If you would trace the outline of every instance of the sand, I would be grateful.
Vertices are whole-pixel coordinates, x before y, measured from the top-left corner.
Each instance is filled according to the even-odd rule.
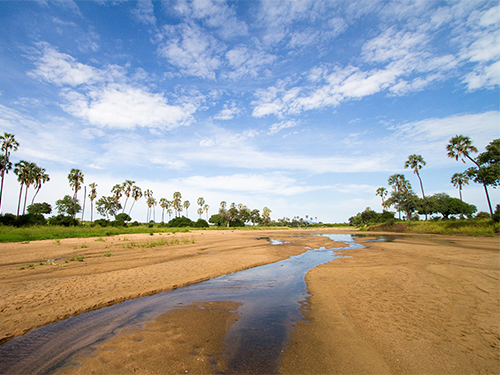
[[[304,313],[307,320],[297,323],[282,357],[280,374],[359,374],[363,373],[444,374],[500,373],[500,243],[498,237],[484,238],[413,235],[400,237],[392,242],[365,242],[368,248],[342,251],[345,256],[311,270],[306,278],[310,296]],[[238,270],[279,260],[305,251],[306,247],[332,246],[332,240],[291,231],[204,231],[166,235],[124,235],[99,239],[74,239],[0,245],[0,293],[5,297],[0,303],[0,331],[4,340],[33,328],[72,315],[131,298],[170,289]],[[92,356],[80,359],[81,366],[65,369],[64,373],[94,373],[193,374],[222,373],[227,367],[223,356],[225,333],[238,318],[233,301],[190,305],[167,312],[141,329],[127,330],[102,345]],[[129,245],[176,238],[180,243],[149,248]],[[269,237],[286,240],[292,243],[277,246],[257,237]],[[35,261],[59,258],[54,265],[38,265]],[[63,261],[76,253],[85,257],[83,261]],[[34,262],[34,268],[20,268]],[[108,250],[112,256],[103,256]]]

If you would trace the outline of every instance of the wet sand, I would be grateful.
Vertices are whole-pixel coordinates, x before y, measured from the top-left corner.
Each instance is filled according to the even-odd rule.
[[[286,374],[500,374],[500,245],[499,238],[448,237],[440,236],[406,236],[393,242],[366,242],[368,248],[342,251],[345,257],[317,267],[309,272],[306,277],[308,288],[312,295],[309,300],[310,311],[304,311],[307,321],[299,322],[291,337],[291,343],[283,355],[280,373]]]
[[[282,358],[280,374],[359,374],[363,373],[444,374],[500,373],[500,243],[498,238],[423,236],[405,236],[392,242],[366,242],[369,248],[341,251],[346,256],[310,270],[306,278],[311,297],[304,313],[307,320],[297,324]],[[191,283],[221,274],[281,259],[303,252],[306,246],[317,247],[333,244],[329,239],[308,236],[296,238],[297,232],[196,232],[152,237],[186,238],[192,241],[159,248],[127,247],[127,243],[152,240],[148,237],[124,235],[102,241],[76,239],[25,244],[1,244],[0,292],[7,297],[0,309],[2,316],[0,324],[4,337],[82,311],[128,298]],[[145,325],[145,329],[127,330],[100,346],[99,350],[81,361],[81,367],[65,369],[63,373],[141,373],[145,374],[186,373],[198,374],[223,372],[226,366],[223,354],[225,333],[238,318],[234,303],[218,302],[193,305],[170,311]],[[43,256],[72,255],[76,250],[85,256],[84,261],[19,270],[20,265]],[[255,238],[268,236],[290,241],[291,244],[275,246]],[[103,257],[103,251],[111,251],[111,257]],[[79,247],[84,241],[88,247]]]

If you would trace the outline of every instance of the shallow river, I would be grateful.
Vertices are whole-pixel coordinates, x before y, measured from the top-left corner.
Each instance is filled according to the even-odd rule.
[[[232,326],[226,338],[226,356],[229,366],[228,373],[264,374],[277,373],[281,352],[286,345],[292,325],[303,318],[300,307],[305,303],[308,295],[304,276],[310,269],[332,260],[337,257],[334,252],[345,248],[326,249],[315,249],[279,262],[257,267],[212,279],[204,282],[157,294],[128,301],[87,313],[45,326],[13,339],[0,346],[0,374],[52,374],[62,367],[72,365],[75,357],[90,353],[95,346],[116,335],[124,328],[141,328],[144,322],[153,320],[170,309],[198,302],[217,301],[233,301],[242,304],[237,310],[241,317]],[[350,248],[363,246],[354,242],[354,236],[347,234],[326,235],[334,240],[346,243]],[[273,245],[280,246],[279,241],[273,241]]]

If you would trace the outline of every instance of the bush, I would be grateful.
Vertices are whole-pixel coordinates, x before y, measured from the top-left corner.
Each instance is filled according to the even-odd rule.
[[[500,222],[500,204],[497,204],[495,211],[492,217],[493,221],[496,222]]]
[[[9,213],[7,213],[3,215],[0,215],[0,224],[4,225],[5,226],[15,226],[17,219],[18,218],[14,215]]]
[[[187,218],[183,216],[181,217],[175,218],[171,220],[167,223],[167,227],[175,228],[186,227],[194,227],[196,226],[194,222],[188,218]]]
[[[102,227],[106,227],[110,225],[110,222],[108,220],[104,219],[99,219],[94,221],[94,224],[99,225]]]
[[[49,218],[49,224],[52,225],[58,225],[67,227],[71,226],[75,226],[79,225],[79,221],[70,216],[66,216],[62,214]]]
[[[206,220],[200,218],[200,219],[197,220],[195,224],[195,227],[200,228],[205,228],[209,227],[209,225]]]
[[[42,214],[35,214],[29,213],[31,214],[22,215],[18,217],[16,221],[15,226],[20,227],[27,226],[31,226],[46,225],[47,221],[46,220]]]
[[[484,219],[489,219],[491,218],[490,214],[489,214],[485,212],[479,212],[475,217],[475,219],[483,220]]]

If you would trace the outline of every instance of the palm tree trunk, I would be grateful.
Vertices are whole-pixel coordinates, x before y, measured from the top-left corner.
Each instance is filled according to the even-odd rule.
[[[91,198],[91,225],[93,222],[93,201]]]
[[[25,215],[26,210],[27,198],[29,186],[26,186],[25,194],[24,203],[23,211],[23,215]]]
[[[462,198],[461,187],[459,187],[459,194],[461,202],[461,219],[463,219],[463,202]]]
[[[21,201],[22,193],[23,185],[21,182],[21,185],[20,190],[18,203],[17,216],[19,216],[20,211]]]
[[[483,184],[485,191],[487,199],[488,204],[491,217],[493,217],[493,214],[492,207],[489,195],[487,188],[487,185],[485,184]]]
[[[2,199],[3,193],[3,187],[4,183],[5,169],[7,166],[6,164],[4,169],[2,169],[1,181],[0,194],[0,210],[1,208]],[[0,211],[1,213],[1,209]]]
[[[83,224],[85,210],[86,196],[86,186],[84,186],[84,196],[83,200],[82,217],[82,222]]]
[[[135,198],[133,202],[133,203],[129,211],[129,217],[136,201]]]
[[[421,178],[417,169],[417,176],[419,180],[422,194],[424,204],[424,208],[425,220],[429,219],[428,218],[427,216],[426,205],[426,201],[425,197],[424,190]]]

